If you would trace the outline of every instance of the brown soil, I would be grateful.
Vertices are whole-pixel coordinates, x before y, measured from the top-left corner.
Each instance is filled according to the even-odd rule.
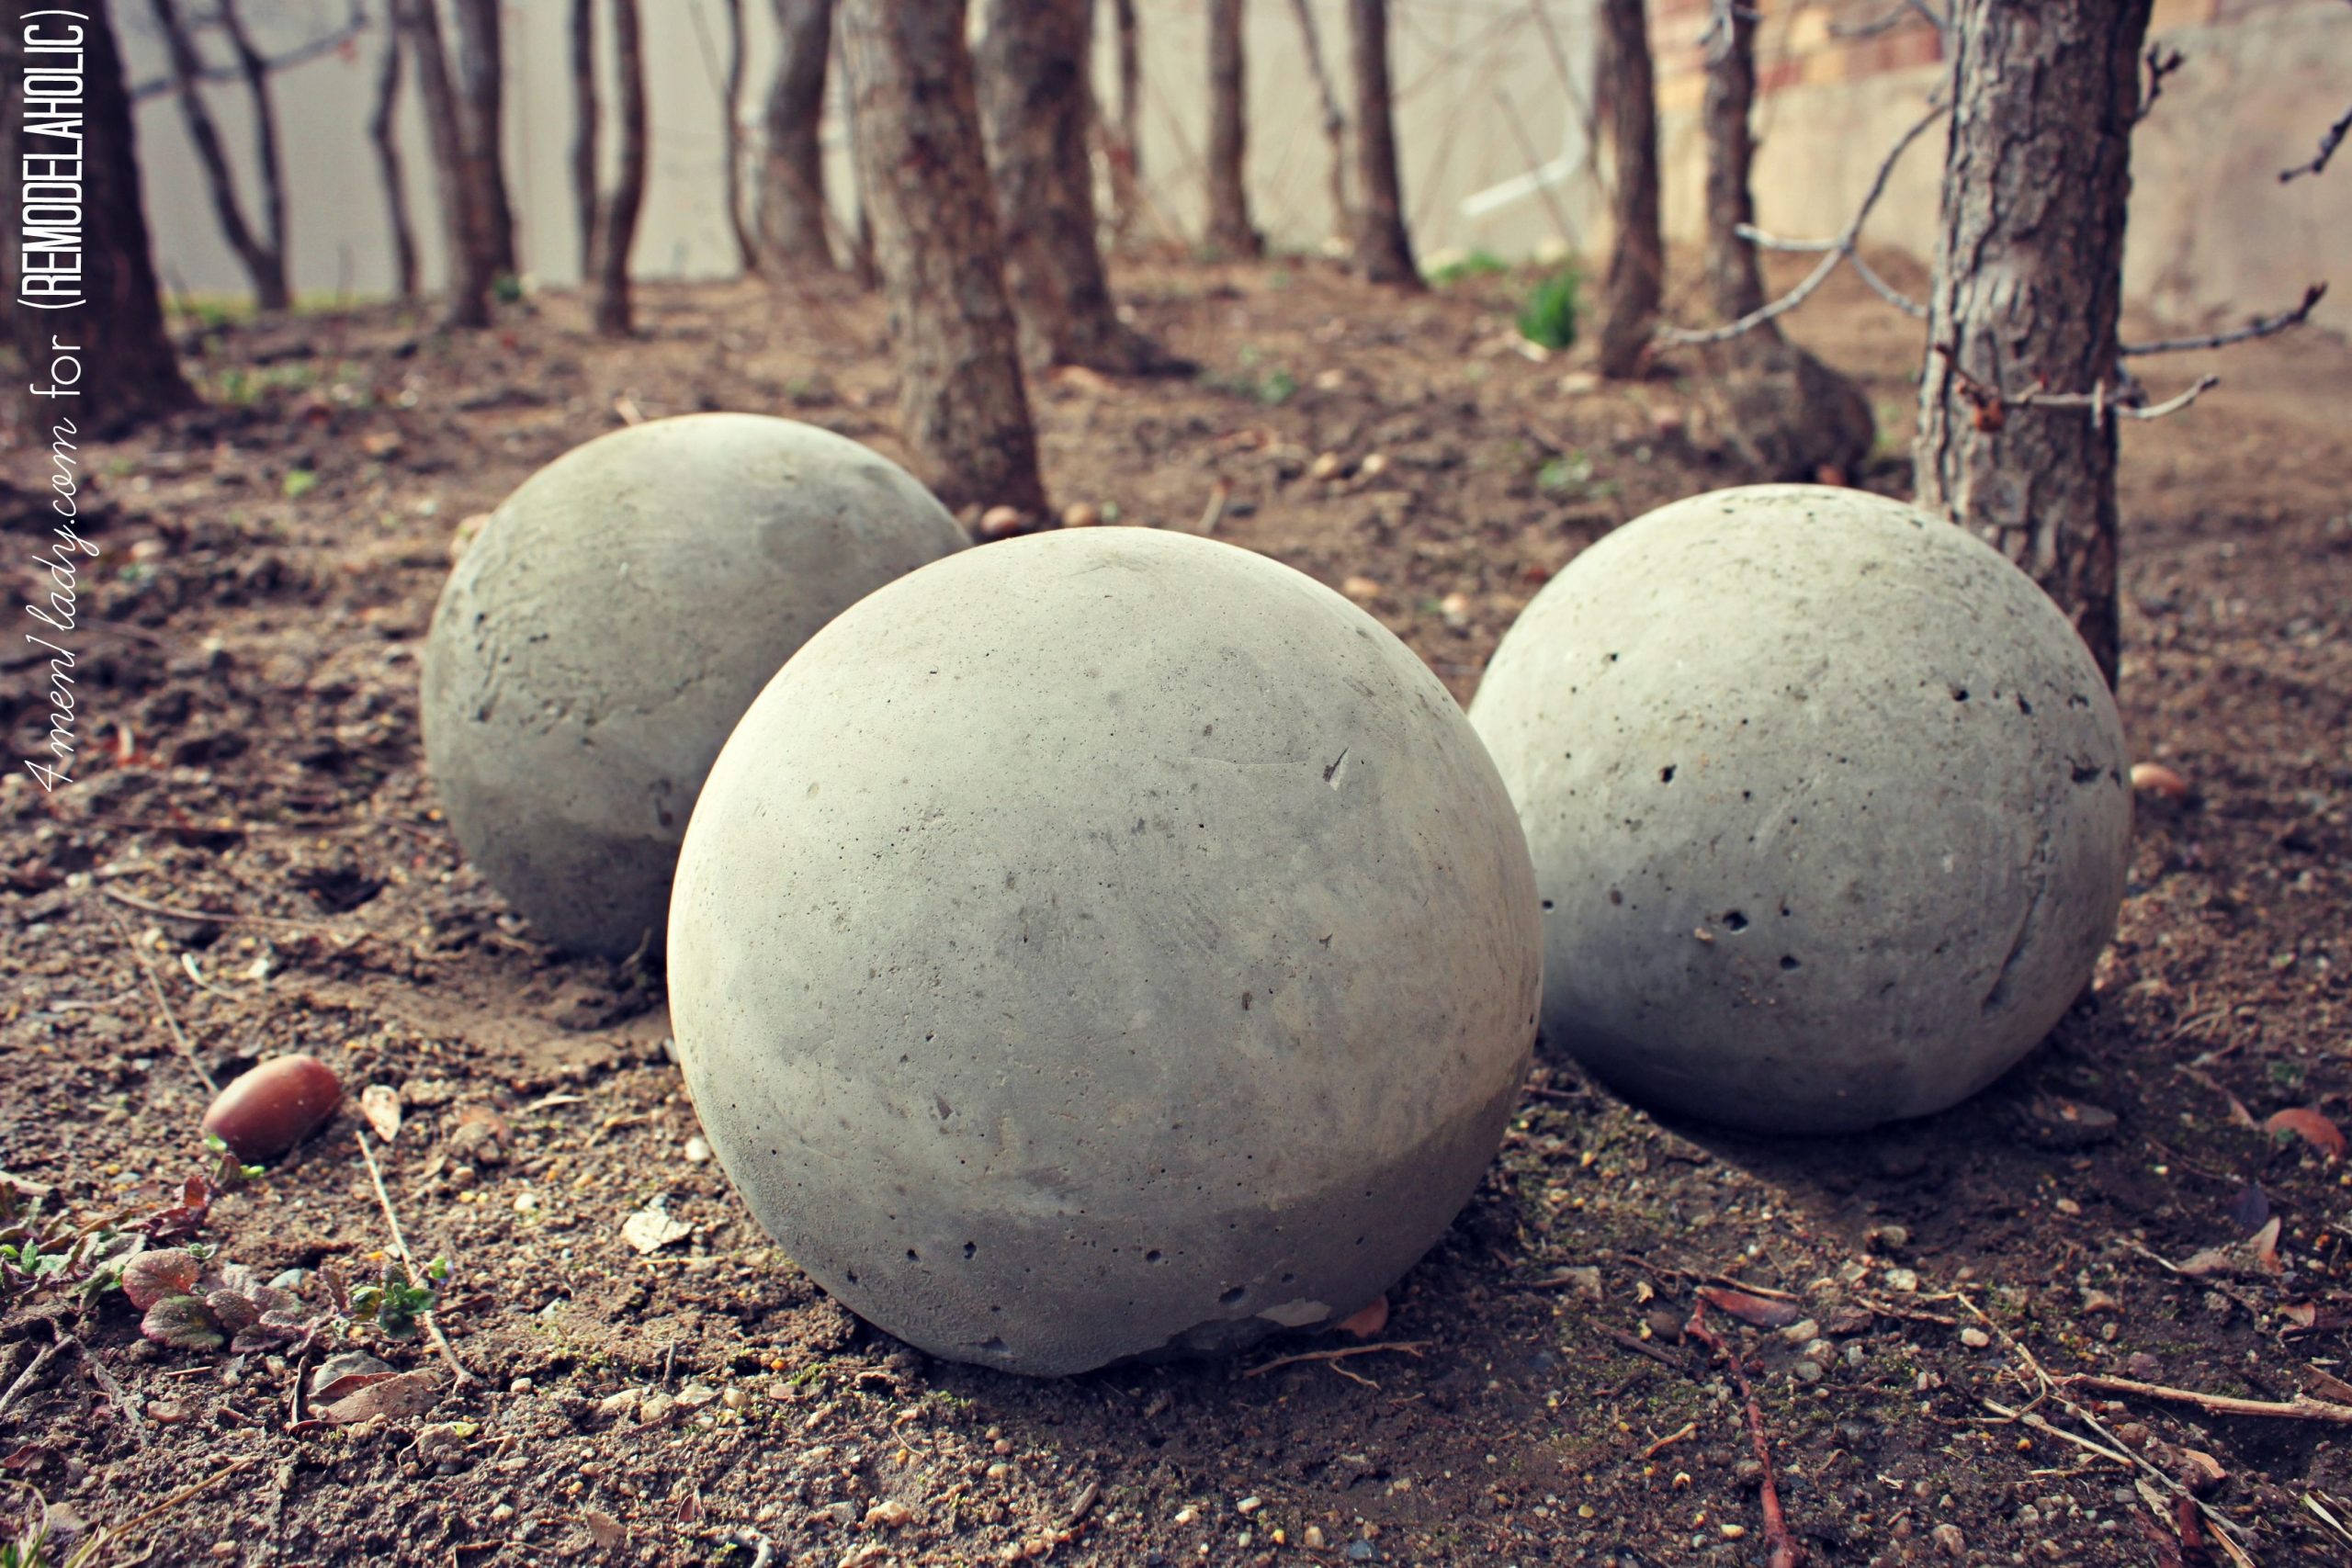
[[[1787,1515],[1815,1562],[2204,1563],[2226,1561],[2172,1499],[2188,1477],[2263,1564],[2351,1562],[2352,1432],[2075,1385],[2005,1421],[2044,1392],[2030,1372],[2101,1374],[2265,1401],[2347,1396],[2347,1165],[2253,1123],[2298,1106],[2346,1119],[2352,888],[2352,458],[2341,440],[2352,353],[2315,333],[2211,357],[2230,381],[2184,416],[2126,433],[2127,718],[2137,754],[2165,759],[2195,786],[2185,805],[2143,804],[2129,903],[2094,990],[2029,1064],[1947,1116],[1837,1141],[1758,1141],[1652,1122],[1558,1064],[1539,1065],[1500,1162],[1363,1354],[1251,1373],[1277,1355],[1359,1345],[1309,1335],[1245,1358],[1031,1382],[926,1359],[833,1306],[756,1231],[693,1138],[654,976],[548,957],[456,852],[420,762],[416,650],[458,528],[553,456],[632,415],[731,407],[789,412],[894,450],[880,310],[870,300],[742,286],[647,290],[640,342],[600,344],[565,298],[512,309],[498,333],[449,340],[386,308],[239,329],[203,345],[209,411],[142,439],[87,453],[86,529],[107,551],[80,580],[80,783],[46,795],[17,768],[0,790],[0,916],[12,979],[0,1018],[0,1145],[7,1172],[75,1214],[129,1208],[134,1189],[199,1168],[203,1091],[147,988],[142,962],[212,1073],[296,1048],[404,1095],[408,1122],[381,1157],[407,1237],[456,1265],[441,1321],[472,1382],[373,1426],[288,1427],[294,1368],[151,1346],[119,1294],[90,1308],[47,1290],[7,1309],[0,1389],[62,1331],[87,1348],[53,1359],[0,1410],[0,1470],[87,1529],[167,1505],[104,1560],[175,1563],[971,1563],[1029,1555],[1078,1562],[1762,1563],[1758,1463],[1724,1367],[1680,1328],[1711,1278],[1788,1294],[1812,1331],[1764,1332],[1708,1314],[1747,1359]],[[1036,399],[1053,490],[1139,525],[1193,528],[1225,485],[1218,535],[1351,588],[1466,698],[1499,634],[1544,578],[1611,525],[1671,498],[1742,480],[1698,383],[1573,390],[1508,346],[1503,283],[1402,302],[1296,262],[1248,270],[1130,269],[1138,324],[1210,368],[1201,382],[1047,381]],[[314,1140],[212,1212],[220,1257],[258,1269],[372,1272],[388,1238],[346,1111]],[[1829,292],[1799,319],[1808,345],[1861,373],[1892,433],[1866,481],[1899,489],[1917,332],[1865,298]],[[47,442],[9,455],[7,596],[34,594]],[[31,650],[0,649],[0,707],[13,767],[46,728]],[[646,1257],[623,1241],[622,1220],[657,1198],[691,1233]],[[2281,1221],[2274,1268],[2248,1250],[2172,1268],[2245,1237],[2265,1209]],[[368,1337],[395,1368],[439,1368],[428,1346]]]

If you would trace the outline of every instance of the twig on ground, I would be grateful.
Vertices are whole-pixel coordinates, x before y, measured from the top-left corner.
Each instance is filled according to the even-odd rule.
[[[1648,1461],[1666,1449],[1696,1434],[1696,1424],[1694,1420],[1650,1444],[1642,1451],[1641,1457],[1645,1461]]]
[[[397,1251],[413,1281],[418,1277],[419,1269],[404,1238],[378,1164],[364,1131],[355,1129],[355,1135]],[[419,1318],[440,1354],[462,1384],[478,1381],[458,1360],[432,1311],[419,1314]]]
[[[2267,317],[2258,318],[2239,328],[2211,334],[2119,345],[2118,354],[2125,357],[2211,349],[2271,335],[2301,324],[2327,292],[2328,285],[2324,281],[2310,285],[2298,305]]]
[[[224,913],[180,908],[153,902],[109,886],[102,886],[97,889],[101,896],[130,908],[157,916],[196,923],[222,924],[266,924],[347,934],[342,928],[327,922],[247,913]]]
[[[2352,1407],[2299,1393],[2287,1402],[2259,1401],[2156,1384],[2097,1373],[2071,1373],[2054,1380],[2060,1386],[2089,1388],[2194,1405],[2211,1415],[2313,1421],[2352,1426]]]
[[[1421,1351],[1431,1342],[1426,1339],[1379,1343],[1299,1353],[1278,1358],[1248,1370],[1241,1376],[1247,1381],[1284,1367],[1309,1362],[1330,1362],[1363,1355],[1382,1352],[1401,1352],[1420,1359]]]
[[[754,1554],[746,1568],[769,1568],[774,1553],[773,1543],[758,1530],[746,1528],[734,1531],[723,1538],[726,1542],[751,1550]]]
[[[1747,1424],[1755,1453],[1761,1468],[1759,1498],[1770,1568],[1799,1568],[1805,1557],[1791,1532],[1779,1498],[1770,1445],[1760,1408],[1740,1356],[1703,1321],[1707,1304],[1702,1297],[1694,1302],[1693,1312],[1684,1332],[1725,1359],[1746,1408]]]
[[[1224,515],[1231,489],[1231,480],[1221,476],[1214,481],[1210,497],[1193,531],[1203,536],[1214,535]]]
[[[2352,108],[2347,108],[2345,114],[2331,125],[2321,136],[2316,155],[2308,163],[2281,171],[2278,176],[2280,183],[2286,183],[2304,175],[2315,175],[2324,172],[2338,148],[2352,131]]]
[[[10,1384],[5,1393],[0,1393],[0,1416],[4,1416],[22,1392],[33,1383],[53,1360],[62,1353],[68,1341],[62,1337],[41,1349]]]
[[[137,964],[160,1011],[176,1050],[187,1061],[209,1094],[218,1096],[220,1085],[202,1063],[181,1026],[152,966],[139,950],[136,941],[119,920],[109,915],[108,919]]]
[[[1948,112],[1948,106],[1939,101],[1897,140],[1879,166],[1860,207],[1840,234],[1827,242],[1788,242],[1777,248],[1820,252],[1823,259],[1792,289],[1732,322],[1712,329],[1659,328],[1657,341],[1670,345],[1695,346],[1730,341],[1796,308],[1819,288],[1840,262],[1854,255],[1862,227],[1885,189],[1894,166],[1908,147]]]
[[[70,1336],[60,1336],[59,1344],[72,1348],[76,1354],[83,1371],[119,1411],[132,1436],[135,1445],[143,1448],[147,1442],[143,1415],[129,1391],[89,1350],[87,1347]]]

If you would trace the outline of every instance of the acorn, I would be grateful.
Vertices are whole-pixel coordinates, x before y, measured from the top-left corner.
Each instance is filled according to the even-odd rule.
[[[262,1061],[220,1089],[203,1118],[202,1130],[220,1138],[239,1160],[252,1164],[273,1159],[288,1152],[332,1117],[341,1102],[343,1089],[335,1074],[313,1056],[296,1053]]]

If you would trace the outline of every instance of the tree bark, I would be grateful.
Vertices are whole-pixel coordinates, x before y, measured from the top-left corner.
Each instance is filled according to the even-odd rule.
[[[394,258],[398,296],[404,302],[416,299],[419,286],[417,254],[405,189],[403,164],[399,145],[396,117],[402,75],[403,45],[397,19],[388,21],[368,130],[385,191],[390,236]]]
[[[2116,425],[2087,408],[2015,407],[1995,400],[2042,387],[2061,394],[2115,390],[2131,130],[2140,107],[2140,54],[2152,8],[2150,0],[1959,0],[1951,12],[1954,107],[1944,175],[1915,464],[1917,502],[1988,538],[2034,578],[2070,617],[2111,685],[2118,671]]]
[[[265,232],[257,235],[246,218],[222,141],[201,96],[202,62],[175,0],[150,0],[151,9],[166,51],[183,118],[222,231],[252,282],[259,309],[266,311],[284,310],[291,304],[284,253],[282,178],[277,166],[275,122],[266,91],[266,68],[259,79],[248,74],[248,86],[255,96],[257,146],[260,152],[265,192]],[[247,50],[239,50],[241,65],[246,63]]]
[[[1206,243],[1212,253],[1226,257],[1253,257],[1262,254],[1262,240],[1250,220],[1246,182],[1246,89],[1243,34],[1243,0],[1208,0],[1210,121],[1206,159],[1207,217]]]
[[[46,196],[81,208],[81,251],[44,251],[36,233],[20,233],[0,249],[0,278],[8,298],[7,330],[28,387],[58,387],[69,396],[19,395],[42,444],[115,436],[198,401],[181,372],[165,328],[142,201],[128,83],[107,6],[87,6],[87,20],[37,17],[0,31],[0,157],[18,180],[28,229]],[[78,95],[69,76],[27,80],[27,73],[70,67],[77,50],[83,73]],[[67,388],[55,362],[69,348],[81,367],[80,379]]]
[[[1360,205],[1353,256],[1356,268],[1370,281],[1419,289],[1425,287],[1412,252],[1404,218],[1392,112],[1388,51],[1388,0],[1351,0],[1352,65],[1356,86]]]
[[[435,0],[392,0],[410,57],[414,62],[434,152],[442,209],[448,272],[448,295],[443,324],[454,328],[482,328],[491,324],[490,293],[495,272],[483,265],[489,249],[477,239],[481,224],[468,175],[468,153],[457,94],[449,73],[448,61]]]
[[[745,71],[745,44],[741,0],[722,0],[728,28],[728,49],[723,92],[722,164],[726,193],[726,208],[741,269],[749,275],[760,271],[760,254],[746,210],[742,173],[742,141],[740,111]]]
[[[1599,370],[1604,377],[1625,378],[1639,374],[1645,367],[1662,293],[1663,265],[1653,71],[1644,0],[1599,0],[1600,48],[1596,77],[1607,100],[1605,115],[1612,152],[1611,211],[1615,234],[1598,312]]]
[[[476,242],[484,251],[477,265],[485,268],[492,279],[519,273],[514,221],[503,164],[503,38],[498,0],[455,0],[454,8],[460,42],[458,63],[467,180],[476,205]]]
[[[583,284],[594,277],[596,265],[594,247],[600,225],[599,206],[600,167],[599,164],[600,107],[596,74],[595,0],[571,0],[569,25],[569,53],[573,114],[573,135],[569,156],[569,168],[578,234],[579,266]]]
[[[1046,513],[1033,427],[1018,360],[1016,332],[1003,282],[1001,241],[990,197],[960,0],[842,0],[843,61],[852,93],[861,187],[889,311],[899,376],[901,432],[916,472],[949,507],[1007,505],[1035,519]]]
[[[1762,307],[1765,298],[1756,247],[1737,231],[1754,221],[1750,178],[1754,149],[1751,115],[1755,88],[1755,14],[1746,5],[1727,6],[1729,35],[1714,42],[1719,51],[1709,65],[1701,116],[1706,152],[1705,189],[1705,268],[1710,299],[1717,316],[1725,322],[1736,321]],[[1776,322],[1766,321],[1752,331],[1780,336]]]
[[[767,96],[764,116],[765,134],[758,209],[763,244],[768,255],[785,266],[829,268],[831,264],[820,131],[831,38],[833,0],[772,0],[782,53]]]
[[[1090,52],[1090,0],[989,0],[987,25],[976,62],[984,133],[1006,248],[1006,282],[1030,363],[1082,366],[1114,375],[1159,369],[1167,360],[1155,344],[1116,319],[1099,245],[1087,136],[1090,96],[1084,70]]]
[[[628,265],[642,204],[648,160],[648,115],[639,0],[612,0],[620,134],[619,175],[612,195],[599,204],[603,217],[595,247],[598,272],[593,315],[595,331],[605,336],[627,336],[634,330]]]
[[[1291,0],[1292,10],[1300,30],[1309,73],[1315,82],[1322,110],[1321,127],[1329,147],[1329,197],[1332,209],[1330,234],[1351,235],[1358,231],[1347,199],[1345,117],[1323,54],[1319,34],[1314,19],[1312,0]]]

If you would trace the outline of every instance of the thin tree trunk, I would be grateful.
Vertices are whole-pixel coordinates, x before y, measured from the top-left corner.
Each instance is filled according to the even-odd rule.
[[[598,273],[593,321],[597,333],[609,336],[627,336],[634,330],[628,266],[642,203],[648,161],[648,116],[639,0],[612,0],[621,139],[619,177],[612,195],[599,205],[604,217],[596,247]]]
[[[0,282],[10,299],[6,332],[21,363],[20,396],[41,445],[117,435],[198,402],[180,370],[164,323],[144,213],[127,78],[107,6],[85,6],[85,18],[28,17],[0,30],[0,161],[17,177],[23,230],[0,249]],[[42,210],[52,199],[61,209],[79,205],[79,252],[43,248],[73,240],[71,215]],[[41,233],[43,219],[62,219],[54,236]],[[59,367],[67,354],[75,368]]]
[[[985,138],[1006,246],[1006,282],[1031,363],[1079,365],[1118,375],[1160,368],[1167,359],[1155,344],[1117,320],[1109,291],[1099,244],[1087,135],[1090,99],[1084,70],[1090,52],[1090,0],[989,0],[988,20],[976,63]]]
[[[1113,129],[1105,145],[1113,202],[1113,228],[1115,238],[1122,243],[1130,236],[1141,214],[1140,96],[1141,91],[1139,26],[1135,0],[1112,0],[1119,99],[1116,121],[1102,120]]]
[[[833,264],[829,240],[821,138],[821,126],[831,39],[833,0],[773,0],[781,54],[764,107],[765,142],[760,179],[759,220],[763,243],[768,255],[784,266],[829,267]]]
[[[1210,120],[1206,163],[1208,213],[1206,237],[1208,250],[1222,256],[1256,256],[1262,253],[1262,240],[1251,221],[1246,186],[1246,91],[1242,0],[1208,0]]]
[[[388,19],[368,132],[385,190],[390,236],[394,258],[398,295],[403,302],[414,300],[419,286],[416,247],[408,208],[396,116],[402,76],[403,43],[397,19]]]
[[[2039,388],[2075,395],[2117,389],[2118,334],[2132,128],[2140,107],[2140,54],[2152,8],[2150,0],[1958,0],[1950,13],[1954,111],[1946,160],[1915,465],[1917,500],[1989,539],[2034,577],[2071,619],[2111,685],[2118,671],[2116,423],[2084,407],[2015,407],[1996,400]]]
[[[268,80],[271,65],[251,40],[234,0],[215,0],[217,17],[230,42],[246,89],[254,122],[256,161],[262,193],[262,223],[269,251],[276,259],[278,286],[282,293],[288,288],[287,204],[277,115]]]
[[[1418,289],[1425,287],[1412,252],[1404,217],[1393,121],[1388,52],[1388,0],[1351,0],[1352,61],[1357,99],[1360,209],[1353,254],[1354,266],[1370,281]]]
[[[481,225],[468,176],[468,151],[435,0],[393,0],[411,59],[414,60],[428,132],[434,148],[448,271],[448,298],[443,322],[452,328],[481,328],[491,324],[490,292],[495,272],[482,265],[488,250],[477,238]]]
[[[1599,368],[1603,377],[1624,378],[1639,374],[1645,363],[1662,293],[1663,265],[1653,70],[1643,0],[1599,0],[1600,44],[1597,75],[1604,93],[1612,153],[1611,210],[1615,235],[1598,313]]]
[[[1002,247],[981,146],[961,0],[842,0],[843,61],[852,94],[861,186],[890,314],[899,376],[901,432],[917,473],[949,507],[1007,505],[1035,519],[1046,512],[1033,427],[1018,360],[1016,332],[1002,277]]]
[[[454,9],[460,42],[458,62],[468,178],[477,208],[477,242],[485,251],[477,265],[486,268],[492,279],[518,273],[514,221],[503,165],[503,36],[498,0],[455,0]]]
[[[199,92],[203,65],[175,0],[150,0],[152,12],[164,42],[190,142],[200,164],[221,231],[252,281],[259,309],[267,311],[286,310],[290,303],[283,251],[269,240],[256,235],[246,219],[224,145]],[[274,162],[274,128],[267,142]],[[277,218],[282,228],[282,191]]]
[[[1346,236],[1356,231],[1347,197],[1346,169],[1345,116],[1324,58],[1319,34],[1313,17],[1312,0],[1291,0],[1292,9],[1300,30],[1309,71],[1315,84],[1322,109],[1321,127],[1329,150],[1329,195],[1332,209],[1330,233]]]
[[[740,114],[745,69],[745,44],[741,0],[721,0],[729,32],[723,93],[722,162],[728,219],[738,249],[740,267],[749,275],[760,271],[759,251],[746,210],[742,173],[742,140]]]
[[[1755,13],[1743,4],[1727,6],[1728,35],[1713,41],[1718,52],[1709,64],[1702,112],[1706,154],[1705,192],[1705,268],[1711,302],[1718,317],[1728,323],[1761,308],[1765,299],[1756,247],[1737,231],[1754,220],[1750,181],[1754,147],[1750,117],[1755,89]],[[1777,323],[1767,321],[1753,331],[1779,337]]]
[[[571,0],[569,25],[570,62],[573,111],[573,137],[570,151],[569,168],[578,234],[579,268],[584,285],[596,275],[595,245],[600,224],[599,207],[599,97],[596,74],[595,0]]]

